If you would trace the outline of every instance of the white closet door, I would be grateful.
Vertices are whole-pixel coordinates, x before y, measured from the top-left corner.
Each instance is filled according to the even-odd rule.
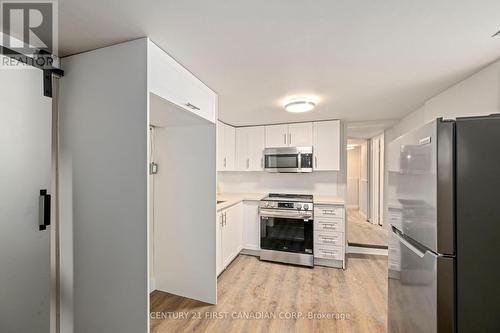
[[[51,285],[50,254],[50,239],[51,225],[40,231],[40,216],[42,221],[49,222],[40,206],[44,206],[40,190],[45,190],[51,194],[51,144],[52,122],[52,99],[43,96],[42,84],[43,80],[42,70],[37,69],[4,69],[0,76],[0,227],[0,332],[22,333],[27,332],[48,333],[50,324],[50,289]]]
[[[371,166],[372,164],[371,173],[371,210],[371,217],[370,221],[374,224],[379,224],[380,210],[379,212],[380,184],[380,138],[376,137],[371,140],[372,145],[371,146],[372,151],[371,156]]]

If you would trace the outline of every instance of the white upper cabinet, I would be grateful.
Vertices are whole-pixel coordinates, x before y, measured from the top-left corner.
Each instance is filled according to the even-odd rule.
[[[288,147],[288,127],[287,123],[282,125],[275,125],[265,126],[265,148]]]
[[[340,153],[341,149],[340,120],[327,121],[263,126],[255,126],[234,128],[219,122],[218,139],[218,171],[225,171],[235,170],[242,171],[263,171],[263,150],[267,148],[290,147],[313,147],[313,170],[318,171],[340,171]]]
[[[265,130],[263,126],[258,126],[256,127],[242,127],[236,129],[236,169],[242,171],[259,171],[263,170],[263,152],[265,144]]]
[[[293,147],[311,147],[313,144],[313,123],[295,123],[288,125],[288,146]]]
[[[339,119],[334,121],[313,122],[313,148],[314,162],[313,169],[316,171],[336,171],[340,170],[340,123]]]
[[[230,126],[218,121],[217,124],[217,171],[230,171],[235,170],[236,136],[236,132],[234,127]]]
[[[150,41],[148,44],[148,56],[150,64],[148,74],[149,91],[173,103],[214,123],[216,119],[217,95],[209,88],[156,45]]]
[[[313,127],[312,123],[295,123],[291,124],[275,125],[265,126],[265,148],[288,147],[296,147],[313,146]]]

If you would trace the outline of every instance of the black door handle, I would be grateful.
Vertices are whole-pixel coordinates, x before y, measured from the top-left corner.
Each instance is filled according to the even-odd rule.
[[[39,206],[39,230],[46,230],[46,227],[50,225],[51,213],[51,195],[47,193],[47,189],[42,189],[41,191],[40,189]]]

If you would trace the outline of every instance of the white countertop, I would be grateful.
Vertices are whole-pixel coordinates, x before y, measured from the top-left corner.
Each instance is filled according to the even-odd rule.
[[[258,201],[262,199],[268,195],[268,193],[222,193],[217,195],[217,201],[225,201],[217,205],[217,211],[219,211],[230,207],[243,201]],[[322,195],[324,194],[317,195],[313,195],[314,204],[325,204],[344,205],[345,203],[344,199],[340,197],[331,195]]]
[[[343,205],[345,204],[345,200],[341,197],[329,195],[314,195],[313,199],[314,203],[319,205],[322,204],[327,205],[325,204]]]
[[[259,201],[268,195],[268,193],[221,193],[217,195],[217,201],[224,201],[224,202],[217,204],[217,211],[219,211],[230,207],[243,201]]]

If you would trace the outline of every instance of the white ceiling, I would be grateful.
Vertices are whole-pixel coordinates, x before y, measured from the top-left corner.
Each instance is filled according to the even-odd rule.
[[[429,98],[500,57],[500,38],[490,38],[500,27],[500,0],[447,0],[425,1],[403,0],[317,0],[313,1],[263,0],[174,1],[168,0],[126,1],[122,0],[61,0],[59,9],[60,31],[60,55],[68,55],[147,35],[220,95],[220,119],[231,124],[242,125],[338,118],[350,121],[364,121],[398,119],[420,106]],[[287,95],[315,94],[321,99],[318,107],[312,112],[305,114],[288,114],[281,108],[280,101]]]

